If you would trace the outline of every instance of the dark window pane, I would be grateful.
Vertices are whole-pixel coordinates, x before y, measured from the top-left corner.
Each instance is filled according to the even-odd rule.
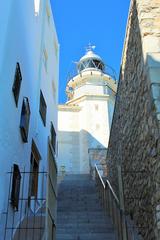
[[[30,110],[28,98],[24,97],[23,100],[21,115],[20,126],[21,133],[22,139],[25,142],[29,141],[28,140],[29,123],[30,119]]]
[[[52,121],[51,123],[51,132],[50,130],[51,134],[51,144],[55,153],[56,150],[56,134]]]
[[[38,172],[39,168],[38,161],[36,161],[36,160],[33,156],[32,154],[31,161],[31,196],[33,196],[37,197],[38,183]]]
[[[95,67],[101,70],[104,70],[104,67],[102,63],[100,62],[102,61],[94,60],[93,60]]]
[[[87,67],[90,68],[95,68],[95,66],[92,60],[88,60]]]
[[[19,196],[20,190],[20,186],[21,176],[18,165],[14,164],[13,169],[12,183],[11,198],[11,203],[14,209],[18,211]]]
[[[40,103],[39,110],[43,123],[45,127],[46,125],[46,119],[47,107],[44,97],[42,93],[42,91],[40,91]]]
[[[39,167],[39,162],[41,157],[38,150],[36,145],[34,141],[32,141],[32,148],[30,162],[30,171],[29,186],[29,190],[28,201],[29,207],[31,202],[31,197],[37,198],[38,188],[38,183]]]
[[[16,64],[16,69],[15,74],[14,81],[12,89],[16,105],[16,106],[18,105],[18,101],[19,97],[20,89],[22,78],[20,67],[19,63]]]

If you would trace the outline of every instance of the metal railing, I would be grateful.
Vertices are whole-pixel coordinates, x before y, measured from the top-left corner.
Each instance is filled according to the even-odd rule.
[[[19,206],[17,210],[14,209],[11,203],[11,193],[13,177],[13,170],[11,167],[11,171],[7,173],[7,180],[9,184],[8,189],[8,198],[6,202],[6,211],[2,214],[4,215],[3,220],[2,226],[3,230],[0,239],[6,240],[10,239],[14,240],[43,239],[55,239],[55,226],[56,204],[57,198],[55,190],[54,182],[54,178],[56,178],[56,173],[54,177],[48,173],[50,172],[43,171],[37,173],[38,177],[39,186],[38,193],[36,197],[28,197],[29,181],[30,177],[34,172],[24,170],[20,172],[21,176],[20,193],[18,198]],[[46,233],[48,237],[46,237]]]
[[[138,240],[142,239],[137,233],[136,228],[132,223],[127,217],[123,209],[121,209],[120,202],[111,185],[108,179],[104,182],[98,169],[97,165],[95,165],[95,176],[96,186],[98,190],[101,201],[106,215],[109,215],[116,231],[117,239],[120,240]]]

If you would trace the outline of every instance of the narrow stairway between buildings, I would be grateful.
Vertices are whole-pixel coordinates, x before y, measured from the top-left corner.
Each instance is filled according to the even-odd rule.
[[[115,240],[116,237],[113,226],[109,217],[104,214],[103,208],[101,205],[97,190],[96,191],[95,181],[91,179],[91,175],[78,174],[73,175],[66,175],[59,185],[58,195],[57,230],[57,236],[56,240]]]

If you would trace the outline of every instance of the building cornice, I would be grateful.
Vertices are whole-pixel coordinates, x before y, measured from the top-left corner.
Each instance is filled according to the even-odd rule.
[[[58,105],[58,110],[61,111],[68,111],[77,112],[81,111],[81,107],[76,105],[72,105],[65,104],[61,105]]]
[[[67,103],[65,104],[70,105],[74,103],[75,104],[81,102],[85,100],[107,100],[111,97],[110,96],[105,94],[104,96],[104,94],[100,95],[96,94],[98,95],[94,94],[96,95],[90,94],[85,94],[87,95],[83,95],[75,99],[73,99],[67,102]]]

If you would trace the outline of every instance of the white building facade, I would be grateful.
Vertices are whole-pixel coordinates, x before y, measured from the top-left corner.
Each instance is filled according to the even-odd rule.
[[[50,3],[50,0],[35,0],[31,1],[9,0],[1,2],[0,17],[1,15],[0,28],[0,36],[1,40],[0,49],[0,81],[1,85],[0,92],[0,188],[0,239],[6,240],[13,239],[34,239],[33,234],[39,238],[36,239],[54,239],[54,228],[56,220],[56,146],[57,124],[58,84],[59,46]],[[52,208],[51,205],[51,197],[52,199]],[[50,211],[50,218],[48,213]]]
[[[114,107],[116,88],[117,90],[117,85],[110,75],[105,73],[105,66],[102,59],[94,53],[92,47],[89,47],[86,54],[79,61],[77,65],[77,75],[70,79],[67,85],[66,92],[67,92],[68,100],[64,105],[59,105],[58,112],[58,162],[59,174],[64,173],[64,172],[70,174],[87,173],[91,172],[91,168],[94,163],[90,157],[92,150],[99,150],[97,151],[107,150],[110,129]]]

